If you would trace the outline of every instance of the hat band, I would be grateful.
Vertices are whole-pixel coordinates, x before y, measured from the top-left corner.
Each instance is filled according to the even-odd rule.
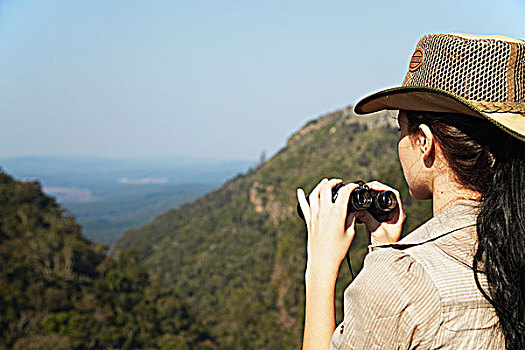
[[[479,110],[483,112],[490,113],[518,113],[525,114],[525,103],[513,102],[493,102],[479,101],[469,100],[468,102]]]

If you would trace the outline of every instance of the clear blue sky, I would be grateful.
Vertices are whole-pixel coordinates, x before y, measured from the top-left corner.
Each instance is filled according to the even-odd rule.
[[[263,149],[271,155],[284,145],[287,138],[307,121],[320,115],[349,105],[368,93],[400,84],[419,36],[431,32],[491,33],[525,38],[525,0],[359,1],[165,1],[145,0],[110,1],[0,0],[0,157],[32,155],[149,156],[190,155],[230,158],[257,159]]]

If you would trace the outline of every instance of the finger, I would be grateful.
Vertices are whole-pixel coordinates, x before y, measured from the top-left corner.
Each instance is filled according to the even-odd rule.
[[[377,181],[373,181],[369,183],[367,183],[367,184],[370,189],[381,191],[390,191],[394,193],[399,203],[400,203],[400,195],[399,191],[385,184],[381,183]]]
[[[346,185],[339,189],[338,194],[338,196],[335,202],[335,207],[338,212],[338,216],[342,218],[344,221],[346,216],[347,217],[348,208],[348,204],[350,197],[351,193],[357,188],[360,186],[354,183],[351,183]]]
[[[340,179],[330,179],[322,185],[321,184],[320,197],[320,204],[328,207],[332,202],[333,195],[332,194],[332,190],[334,186],[342,182],[342,180]]]
[[[369,232],[373,232],[377,230],[380,227],[381,223],[373,217],[370,213],[365,210],[363,210],[356,213],[356,217],[360,219],[365,225],[367,229]]]
[[[311,211],[311,216],[314,217],[316,216],[319,210],[319,197],[321,188],[324,183],[328,181],[325,177],[314,189],[313,189],[309,196],[309,199]]]
[[[394,192],[399,192],[397,190],[387,185],[377,181],[373,181],[366,184],[371,189],[377,190],[384,191],[388,190]]]
[[[351,183],[346,185],[339,189],[338,194],[338,196],[335,202],[336,206],[341,207],[342,207],[347,206],[351,193],[357,188],[360,186],[354,183]],[[346,211],[346,207],[345,208]]]
[[[308,226],[310,222],[311,213],[310,212],[310,207],[306,199],[306,197],[303,189],[299,188],[297,190],[297,196],[299,204],[307,225]]]

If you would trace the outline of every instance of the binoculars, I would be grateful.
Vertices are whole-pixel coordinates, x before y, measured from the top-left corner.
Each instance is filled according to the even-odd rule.
[[[357,211],[366,210],[375,218],[379,221],[382,214],[388,213],[395,209],[398,205],[397,199],[395,195],[392,191],[388,191],[374,190],[369,188],[364,181],[361,180],[354,182],[360,186],[352,191],[349,199],[347,213]],[[345,186],[342,182],[332,188],[332,202],[335,202],[339,189]],[[300,217],[304,222],[305,219],[300,207],[300,205],[297,205],[297,210]],[[306,196],[306,200],[309,202],[309,196]]]

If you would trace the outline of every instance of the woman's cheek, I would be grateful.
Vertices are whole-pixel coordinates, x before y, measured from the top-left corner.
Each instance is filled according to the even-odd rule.
[[[413,175],[412,173],[414,165],[411,159],[409,154],[411,145],[406,136],[399,141],[398,146],[398,154],[402,169],[405,180],[409,187],[409,192],[412,197],[416,199],[417,193],[416,193],[413,181]]]
[[[406,155],[406,145],[403,145],[404,141],[404,138],[399,141],[398,146],[398,155],[406,182],[408,183],[409,181],[407,174]]]

